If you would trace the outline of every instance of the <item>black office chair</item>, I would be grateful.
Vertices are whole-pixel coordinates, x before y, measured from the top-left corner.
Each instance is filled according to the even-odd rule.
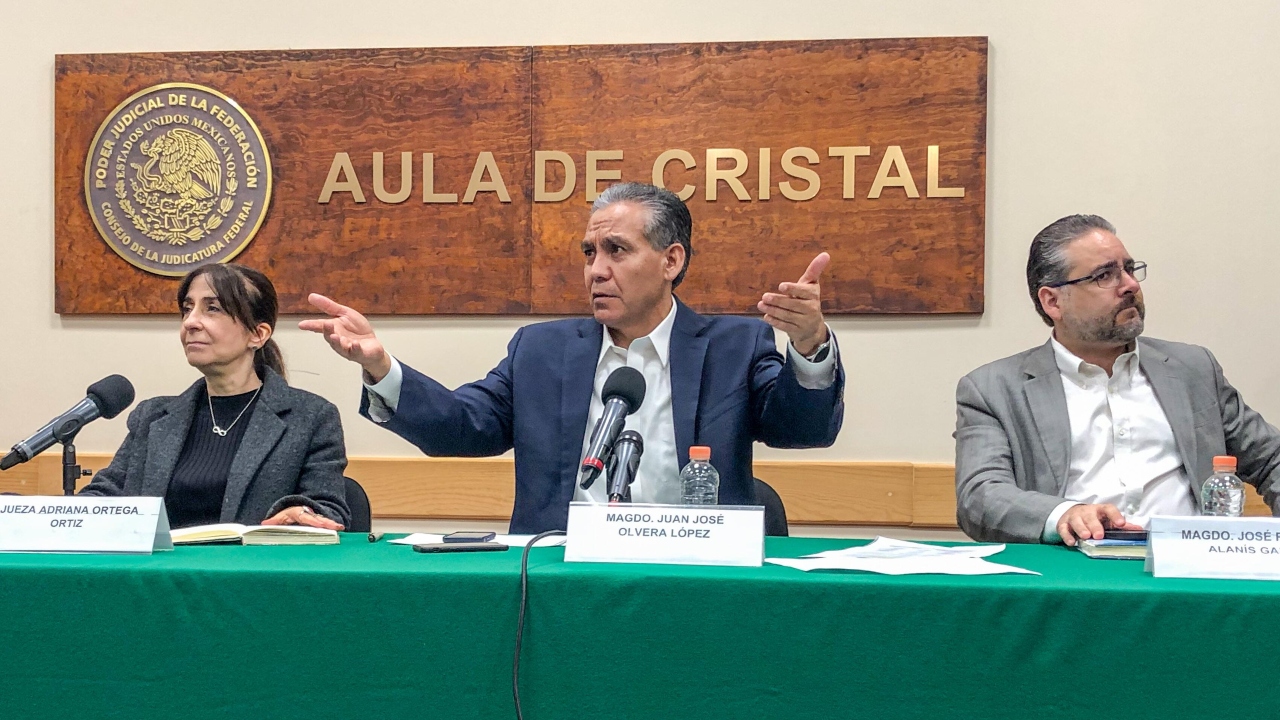
[[[351,516],[351,520],[345,530],[349,532],[367,533],[371,531],[371,507],[367,494],[359,483],[350,477],[344,477],[344,483],[345,493]]]
[[[785,537],[789,536],[785,507],[781,498],[771,486],[758,478],[754,478],[756,497],[758,503],[764,506],[764,527],[766,536]]]

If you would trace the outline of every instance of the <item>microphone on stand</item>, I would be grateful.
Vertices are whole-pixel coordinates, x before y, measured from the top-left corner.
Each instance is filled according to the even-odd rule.
[[[630,487],[635,480],[643,451],[643,439],[637,431],[627,430],[620,434],[614,446],[609,468],[608,494],[610,503],[631,502]]]
[[[604,402],[604,412],[592,431],[588,448],[580,468],[580,487],[588,489],[605,469],[616,442],[625,425],[626,416],[636,411],[642,403],[647,391],[643,375],[636,369],[625,366],[612,372],[606,381],[601,394]]]
[[[131,383],[121,375],[112,375],[93,384],[87,390],[87,397],[24,440],[14,445],[10,453],[0,460],[0,470],[6,470],[14,466],[28,461],[56,443],[68,444],[73,441],[76,434],[84,425],[100,417],[114,418],[134,401],[135,392]]]

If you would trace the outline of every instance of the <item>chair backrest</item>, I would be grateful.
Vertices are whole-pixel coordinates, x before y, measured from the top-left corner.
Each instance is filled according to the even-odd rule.
[[[366,533],[371,531],[371,508],[367,494],[359,483],[350,477],[344,477],[344,483],[345,493],[351,516],[351,520],[345,530],[351,532],[359,532]]]
[[[785,508],[782,500],[775,490],[762,480],[754,478],[757,502],[765,507],[764,517],[765,535],[784,537],[789,536],[788,525]]]

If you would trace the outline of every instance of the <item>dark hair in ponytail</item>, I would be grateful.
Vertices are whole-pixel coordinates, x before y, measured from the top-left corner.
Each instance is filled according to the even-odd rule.
[[[274,333],[278,312],[278,302],[275,288],[267,276],[256,270],[240,264],[205,264],[188,273],[182,280],[176,295],[180,313],[191,285],[197,277],[204,276],[225,311],[243,326],[252,332],[259,324],[267,323]],[[282,353],[274,339],[268,339],[265,345],[257,349],[254,360],[254,367],[260,379],[265,380],[265,371],[268,367],[282,377],[286,376]]]

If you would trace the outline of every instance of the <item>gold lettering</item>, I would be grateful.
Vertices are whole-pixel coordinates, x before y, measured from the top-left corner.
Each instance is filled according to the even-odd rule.
[[[843,159],[843,183],[842,198],[847,199],[855,198],[855,158],[870,155],[870,146],[837,146],[828,148],[829,157],[839,157]]]
[[[624,154],[622,150],[609,150],[597,151],[587,150],[586,155],[586,168],[585,172],[586,194],[586,201],[591,202],[598,198],[599,194],[598,184],[599,180],[621,180],[621,169],[610,170],[600,169],[597,164],[601,161],[623,161]]]
[[[478,154],[472,174],[463,198],[463,203],[473,203],[478,192],[496,192],[500,201],[504,203],[512,202],[492,152],[485,151]],[[487,171],[491,179],[486,181],[482,179]]]
[[[349,154],[345,152],[340,152],[335,154],[324,185],[318,200],[318,204],[328,204],[334,192],[350,192],[355,203],[366,203],[365,196],[358,182]],[[346,179],[339,180],[340,175]]]
[[[723,180],[730,188],[738,200],[749,201],[750,196],[741,182],[738,178],[746,172],[748,163],[746,154],[741,150],[734,148],[708,148],[706,152],[706,178],[705,199],[714,202],[717,198],[718,183]],[[728,159],[734,162],[733,168],[725,169],[719,167],[719,159]]]
[[[781,164],[783,171],[793,178],[806,181],[807,187],[803,190],[796,190],[790,181],[785,181],[779,184],[779,189],[782,195],[788,199],[795,201],[803,201],[810,200],[818,194],[821,186],[821,180],[818,174],[809,167],[801,166],[795,163],[796,157],[803,157],[810,165],[819,163],[819,157],[814,149],[806,147],[793,147],[785,151],[781,158]]]
[[[771,180],[771,148],[759,148],[758,200],[770,200]]]
[[[241,209],[232,225],[224,234],[222,239],[228,242],[237,235],[247,222],[254,204],[254,201],[247,201],[242,205]]]
[[[906,162],[900,146],[892,145],[887,148],[867,197],[871,199],[879,198],[883,187],[903,187],[908,198],[919,198],[919,193]],[[897,176],[889,176],[890,170],[896,170]]]
[[[656,186],[665,188],[665,168],[673,160],[679,160],[686,170],[696,167],[696,161],[690,153],[682,149],[669,149],[660,154],[654,162],[652,170],[652,183]],[[686,184],[676,193],[680,200],[687,201],[696,191],[695,186]]]
[[[966,190],[962,187],[942,188],[939,184],[939,145],[929,145],[928,150],[927,177],[927,197],[954,198],[963,198]]]
[[[412,188],[412,152],[400,152],[401,180],[399,191],[392,193],[386,191],[384,173],[384,152],[373,152],[373,184],[375,196],[384,203],[395,204],[405,201],[410,195]]]
[[[560,202],[571,196],[576,186],[576,166],[569,154],[561,151],[544,151],[540,150],[535,152],[534,167],[534,202]],[[547,170],[546,163],[555,162],[561,165],[565,176],[564,184],[560,190],[551,192],[546,189]]]
[[[423,169],[424,181],[422,202],[427,203],[458,203],[458,197],[456,193],[436,193],[434,187],[434,158],[433,153],[423,153]]]

